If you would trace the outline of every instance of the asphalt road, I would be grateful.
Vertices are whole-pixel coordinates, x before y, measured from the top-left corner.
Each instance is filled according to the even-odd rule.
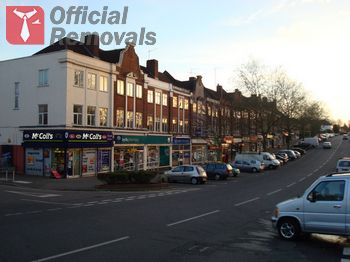
[[[295,261],[340,261],[343,256],[343,247],[347,245],[347,238],[314,235],[310,238],[292,242],[281,240],[271,226],[270,217],[276,203],[301,194],[317,177],[334,171],[337,158],[350,154],[350,143],[337,136],[331,140],[334,148],[327,150],[321,148],[311,150],[299,160],[291,162],[277,170],[266,171],[260,174],[244,173],[227,181],[211,181],[207,184],[198,186],[178,184],[173,188],[156,192],[81,192],[49,191],[0,185],[0,261],[163,261]]]

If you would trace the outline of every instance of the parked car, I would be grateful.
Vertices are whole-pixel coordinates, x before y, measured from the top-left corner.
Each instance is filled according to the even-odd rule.
[[[297,157],[294,151],[286,149],[278,151],[278,153],[283,153],[287,154],[289,160],[293,160],[297,159]]]
[[[243,171],[250,172],[259,172],[263,171],[265,167],[263,163],[257,160],[253,159],[249,160],[236,160],[231,164],[233,167],[234,168],[238,168],[240,171],[245,172]]]
[[[293,151],[297,158],[300,158],[301,156],[301,154],[297,151],[293,149],[290,149]]]
[[[305,192],[301,197],[288,200],[277,204],[271,219],[273,224],[277,229],[279,234],[283,239],[292,240],[296,239],[302,232],[311,233],[319,233],[350,236],[350,232],[348,229],[348,208],[350,204],[350,199],[349,195],[350,191],[350,174],[340,174],[336,173],[318,178]]]
[[[208,179],[223,180],[227,179],[228,177],[237,176],[237,175],[238,174],[233,172],[233,167],[229,164],[218,162],[214,162],[212,163],[208,163],[203,166],[207,174]]]
[[[287,154],[285,153],[280,152],[276,154],[275,153],[276,158],[284,162],[284,164],[288,162],[289,159]]]
[[[343,140],[348,140],[349,139],[347,134],[344,134],[343,136]]]
[[[235,160],[244,161],[242,160],[248,161],[253,160],[257,160],[263,163],[265,167],[265,168],[274,169],[278,168],[280,166],[280,162],[272,155],[268,152],[245,152],[237,154],[236,153]]]
[[[300,143],[293,146],[294,147],[300,148],[304,150],[308,150],[313,148],[313,146],[307,143]]]
[[[292,150],[299,152],[302,156],[303,155],[306,153],[306,150],[303,149],[298,147],[293,146]]]
[[[332,147],[332,146],[331,142],[325,141],[327,142],[323,142],[323,148],[326,149],[331,149]]]
[[[195,165],[182,165],[180,166],[174,167],[174,168],[170,170],[165,172],[166,177],[167,175],[168,182],[179,182],[195,184],[201,183],[205,183],[207,180],[207,176],[206,172],[201,166]]]
[[[350,157],[344,157],[340,159],[339,159],[336,166],[336,172],[350,172]]]

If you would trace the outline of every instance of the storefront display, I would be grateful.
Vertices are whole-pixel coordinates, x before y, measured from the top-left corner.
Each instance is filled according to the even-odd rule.
[[[173,143],[172,147],[173,151],[172,156],[172,166],[184,165],[185,164],[190,164],[191,160],[191,139],[187,137],[174,137],[173,139]]]

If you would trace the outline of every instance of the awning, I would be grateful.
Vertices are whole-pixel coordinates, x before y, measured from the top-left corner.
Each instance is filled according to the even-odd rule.
[[[207,145],[208,144],[206,140],[199,138],[196,138],[192,139],[192,144],[203,144]]]

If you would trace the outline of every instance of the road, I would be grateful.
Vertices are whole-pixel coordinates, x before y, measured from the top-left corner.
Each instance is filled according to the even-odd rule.
[[[227,181],[211,181],[207,184],[198,186],[178,184],[169,189],[155,192],[83,192],[51,191],[0,185],[0,261],[153,261],[311,261],[340,261],[343,256],[343,249],[346,244],[346,238],[314,235],[310,238],[304,239],[294,242],[282,241],[271,227],[270,218],[276,203],[301,194],[317,177],[334,171],[337,158],[350,154],[350,143],[337,137],[332,139],[333,147],[330,151],[321,148],[308,151],[301,159],[291,162],[279,169],[258,174],[244,173]]]

